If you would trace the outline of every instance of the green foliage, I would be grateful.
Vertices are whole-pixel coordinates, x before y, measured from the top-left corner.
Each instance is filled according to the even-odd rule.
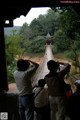
[[[58,29],[55,33],[54,35],[55,45],[56,47],[58,52],[65,52],[65,56],[69,58],[76,63],[74,64],[80,66],[78,65],[79,61],[79,57],[80,47],[79,48],[80,44],[80,15],[78,15],[72,7],[67,7],[67,8],[60,10],[60,15],[58,20],[59,24]]]
[[[31,28],[33,33],[32,32],[33,36],[32,34],[33,37],[41,35],[45,35],[49,32],[52,36],[54,33],[54,32],[57,28],[57,20],[59,16],[60,15],[51,9],[49,10],[48,10],[47,14],[43,15],[41,15],[36,19],[35,19],[31,22],[30,27]]]
[[[16,56],[22,55],[25,53],[36,54],[44,53],[45,51],[45,38],[48,32],[53,38],[53,44],[52,46],[53,54],[60,53],[62,53],[61,52],[65,54],[65,57],[69,58],[73,61],[78,61],[79,63],[80,45],[80,15],[77,14],[75,10],[71,7],[62,7],[64,8],[59,7],[55,8],[54,7],[51,9],[49,9],[45,15],[41,15],[37,18],[32,21],[30,25],[29,25],[26,23],[25,22],[21,28],[20,27],[19,33],[15,30],[13,30],[9,36],[5,36],[5,46],[6,50],[7,64],[8,77],[9,81],[13,81],[13,74],[16,65],[14,63]]]
[[[20,26],[15,26],[11,27],[4,27],[4,34],[10,36],[8,35],[12,35],[14,30],[16,30],[16,34],[18,34],[20,29]]]
[[[17,55],[21,53],[21,50],[19,42],[20,42],[20,38],[18,34],[15,34],[15,31],[13,31],[13,34],[9,36],[6,36],[5,39],[6,55],[7,57],[7,64],[10,64],[13,60],[14,62],[14,60],[16,56]]]
[[[54,47],[55,45],[58,52],[63,52],[69,49],[70,45],[68,41],[69,41],[67,38],[66,33],[65,35],[65,31],[64,33],[60,28],[59,30],[55,32],[54,37]]]
[[[59,52],[57,46],[56,45],[52,47],[52,50],[53,54],[57,54]]]
[[[45,47],[45,41],[43,36],[38,36],[32,41],[30,41],[28,48],[27,47],[28,52],[33,53],[40,53],[45,51],[44,45]]]
[[[31,34],[31,38],[33,38],[42,34],[42,26],[39,20],[35,18],[31,23],[30,26],[31,32],[32,30]]]
[[[16,62],[14,61],[9,65],[7,67],[7,72],[8,82],[10,83],[14,82],[13,74],[16,69]]]
[[[72,7],[67,7],[61,14],[59,19],[60,23],[60,28],[64,30],[62,31],[66,31],[65,32],[69,38],[73,40],[77,31],[78,34],[80,31],[80,15],[78,15]]]
[[[74,42],[71,46],[71,51],[73,51],[77,53],[80,51],[80,46],[79,48],[80,44],[80,41],[74,41]],[[72,48],[73,48],[73,49],[72,50]]]
[[[18,34],[16,34],[16,31],[13,31],[13,34],[9,36],[5,36],[5,41],[6,55],[7,69],[7,71],[8,81],[11,82],[14,80],[13,77],[13,72],[15,68],[15,59],[17,55],[21,54],[21,50],[19,42],[20,42],[20,38]]]
[[[28,42],[29,38],[30,40],[31,35],[31,31],[27,23],[24,23],[19,32],[20,40],[20,44],[21,48],[26,48],[26,46]]]
[[[73,60],[75,56],[74,52],[72,51],[65,51],[64,53],[65,57],[69,58]]]

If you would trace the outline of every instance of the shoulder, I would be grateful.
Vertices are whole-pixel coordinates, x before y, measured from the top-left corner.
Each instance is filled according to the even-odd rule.
[[[48,73],[50,74],[45,75],[45,77],[50,78],[58,78],[59,77],[59,73],[54,73],[56,74],[52,73]]]
[[[53,77],[53,75],[49,73],[50,74],[45,75],[45,77],[49,77],[47,78],[52,77]]]
[[[15,75],[19,72],[18,71],[19,70],[14,71],[13,75]]]

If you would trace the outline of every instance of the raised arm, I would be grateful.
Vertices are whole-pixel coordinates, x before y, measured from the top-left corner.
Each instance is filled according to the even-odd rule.
[[[70,72],[71,65],[68,63],[58,62],[59,66],[61,65],[65,65],[64,66],[59,72],[59,75],[63,77],[68,73]]]
[[[31,63],[37,68],[39,67],[39,64],[33,61],[29,60],[27,60]]]

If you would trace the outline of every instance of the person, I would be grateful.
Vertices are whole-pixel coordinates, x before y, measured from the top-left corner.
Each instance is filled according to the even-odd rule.
[[[49,99],[47,86],[44,80],[43,79],[39,79],[41,80],[38,80],[38,84],[37,87],[34,88],[34,98],[35,96],[34,102],[35,106],[36,118],[38,120],[50,120],[50,110]]]
[[[50,105],[51,113],[51,120],[57,120],[55,119],[61,120],[65,120],[66,113],[65,106],[65,96],[64,98],[65,94],[64,96],[65,93],[63,88],[64,88],[62,85],[64,80],[64,76],[70,71],[71,65],[67,63],[58,62],[57,60],[57,62],[53,60],[49,60],[47,63],[47,65],[49,72],[47,75],[45,75],[44,79],[46,82],[48,86],[49,96]],[[61,71],[57,70],[59,69],[59,65],[61,64],[65,66]]]
[[[80,80],[76,80],[75,82],[76,90],[70,97],[69,99],[67,112],[69,117],[70,117],[70,120],[79,120],[80,118]]]
[[[30,60],[19,59],[17,62],[17,69],[18,70],[14,71],[14,77],[16,84],[17,87],[19,92],[19,111],[21,120],[34,120],[34,98],[32,88],[31,78],[34,72],[38,67],[39,65],[36,63]],[[32,65],[34,66],[31,66]]]

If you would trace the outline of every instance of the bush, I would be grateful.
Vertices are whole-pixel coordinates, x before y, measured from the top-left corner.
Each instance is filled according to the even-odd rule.
[[[8,81],[9,83],[13,83],[14,81],[14,79],[13,74],[16,69],[16,66],[14,61],[9,65],[7,67],[7,73]]]

